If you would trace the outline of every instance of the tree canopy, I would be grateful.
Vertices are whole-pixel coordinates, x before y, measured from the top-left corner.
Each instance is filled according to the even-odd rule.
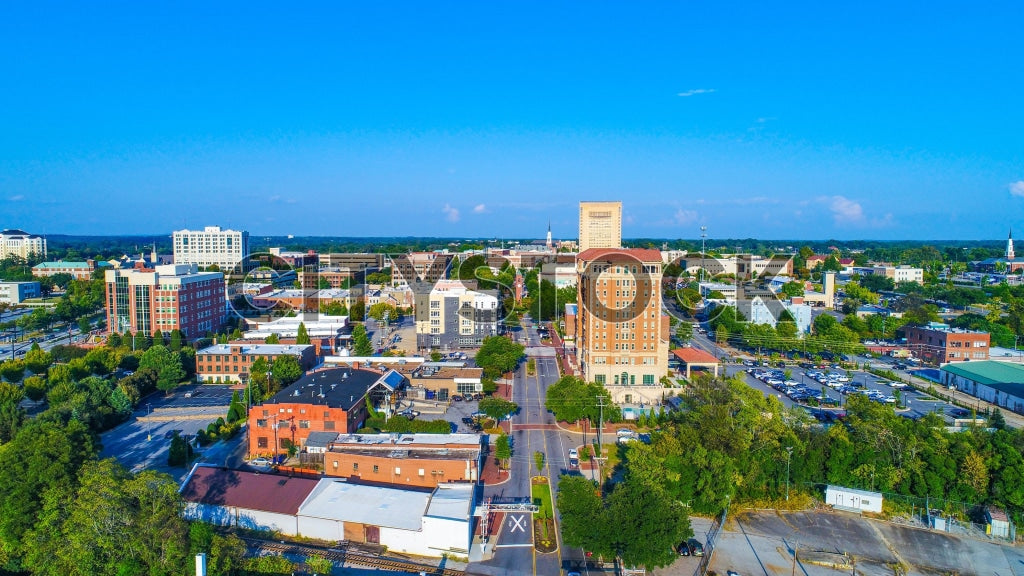
[[[525,350],[524,346],[514,342],[508,338],[501,336],[491,336],[484,339],[475,359],[476,364],[484,370],[484,375],[489,378],[496,379],[500,377],[505,373],[514,370],[518,365]]]

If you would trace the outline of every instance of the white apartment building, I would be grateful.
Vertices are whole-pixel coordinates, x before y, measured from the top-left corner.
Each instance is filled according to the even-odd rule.
[[[923,269],[906,266],[875,266],[872,270],[872,274],[888,277],[898,284],[902,282],[915,282],[923,285]]]
[[[15,256],[27,260],[32,256],[39,258],[45,258],[47,250],[46,240],[40,236],[31,234],[18,229],[5,229],[0,234],[0,260],[11,256]]]
[[[249,234],[245,231],[223,230],[218,226],[207,226],[202,231],[194,230],[181,230],[173,232],[173,255],[175,264],[195,264],[202,267],[217,266],[224,272],[229,272],[240,262],[249,255]]]
[[[448,349],[479,346],[485,337],[497,335],[500,309],[497,291],[485,290],[470,290],[458,280],[442,280],[436,283],[429,294],[416,294],[416,303],[415,310],[417,343],[418,347],[428,349]]]

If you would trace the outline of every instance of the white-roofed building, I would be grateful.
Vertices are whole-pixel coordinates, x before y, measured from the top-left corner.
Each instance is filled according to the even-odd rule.
[[[352,542],[380,544],[392,551],[425,556],[440,556],[447,552],[467,556],[472,537],[473,483],[457,483],[440,485],[431,492],[356,484],[337,479],[325,479],[321,480],[299,509],[297,521],[298,531],[303,537],[332,541],[345,540]]]

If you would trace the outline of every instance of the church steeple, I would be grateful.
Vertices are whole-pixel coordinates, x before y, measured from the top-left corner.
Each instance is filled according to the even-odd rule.
[[[552,248],[553,244],[552,240],[551,225],[551,224],[549,219],[548,226],[546,240],[546,245],[548,248]]]
[[[1012,228],[1011,226],[1009,233],[1006,250],[1006,260],[1010,261],[1015,259],[1014,249],[1012,235]]]

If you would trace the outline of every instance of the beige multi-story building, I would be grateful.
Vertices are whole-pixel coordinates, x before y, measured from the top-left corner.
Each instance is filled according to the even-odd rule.
[[[622,205],[621,201],[609,202],[585,202],[580,202],[579,233],[579,247],[580,253],[595,248],[621,248]]]
[[[5,229],[0,234],[0,260],[12,256],[27,260],[35,258],[41,259],[46,257],[47,249],[46,239],[37,235],[30,234],[18,229]]]
[[[221,271],[229,272],[244,259],[249,256],[249,233],[244,231],[223,230],[218,226],[208,226],[201,230],[179,230],[173,232],[173,256],[175,264],[195,264],[202,267],[217,266]]]
[[[577,258],[578,283],[577,288],[576,341],[579,369],[584,379],[606,386],[616,403],[628,404],[660,402],[664,389],[659,380],[668,372],[669,334],[668,317],[662,314],[662,264],[660,251],[649,249],[593,248],[579,254]]]

